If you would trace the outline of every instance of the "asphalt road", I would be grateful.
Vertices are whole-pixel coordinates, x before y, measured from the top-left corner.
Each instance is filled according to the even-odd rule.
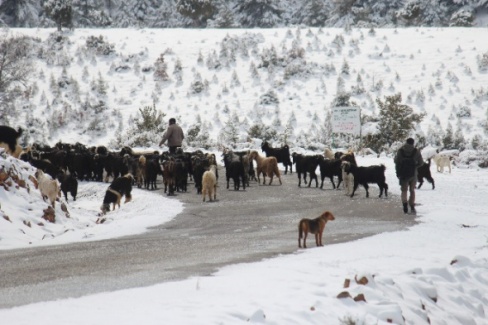
[[[298,251],[297,226],[301,218],[315,218],[326,210],[333,212],[337,220],[328,223],[324,235],[324,244],[329,245],[348,241],[384,232],[401,230],[416,223],[413,216],[406,216],[402,213],[398,196],[378,199],[378,188],[375,184],[370,187],[370,198],[366,198],[364,188],[358,189],[354,198],[345,197],[343,190],[333,190],[329,179],[325,180],[324,189],[303,187],[299,188],[296,173],[283,175],[283,186],[275,179],[271,186],[252,183],[246,190],[234,191],[231,180],[230,190],[226,189],[224,171],[220,170],[220,175],[217,201],[203,203],[201,196],[196,194],[193,183],[189,183],[189,193],[178,193],[174,198],[185,202],[185,209],[174,220],[153,228],[145,234],[101,241],[56,246],[0,251],[0,309],[43,301],[54,300],[128,288],[147,286],[162,282],[179,280],[194,276],[208,276],[224,265],[256,261],[284,254],[292,254]],[[313,237],[309,237],[307,243],[310,249],[316,249]]]

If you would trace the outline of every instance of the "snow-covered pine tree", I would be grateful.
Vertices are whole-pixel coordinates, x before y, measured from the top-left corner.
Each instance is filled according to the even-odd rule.
[[[2,21],[7,25],[13,27],[36,27],[40,25],[39,14],[42,9],[41,2],[37,0],[4,0],[0,2],[0,21]]]
[[[178,0],[176,4],[176,8],[179,13],[183,16],[189,17],[193,22],[193,27],[205,27],[208,19],[212,18],[216,11],[217,11],[217,7],[215,6],[214,1],[208,0]]]
[[[442,140],[444,148],[449,149],[453,149],[454,145],[454,141],[453,130],[451,123],[449,122],[446,129],[444,136]]]
[[[379,108],[379,121],[377,127],[378,133],[382,135],[383,143],[389,147],[394,143],[398,141],[404,141],[412,130],[414,130],[417,124],[421,122],[425,115],[426,114],[419,114],[413,113],[413,109],[407,105],[401,103],[402,97],[400,92],[398,94],[390,96],[386,96],[384,102],[378,97],[376,101]]]
[[[237,2],[234,8],[236,13],[236,18],[241,27],[254,27],[267,28],[280,26],[284,24],[283,18],[281,17],[284,10],[282,7],[280,0],[242,0]]]
[[[57,27],[58,32],[62,32],[62,27],[66,27],[71,28],[73,27],[72,20],[72,0],[48,0],[44,2],[43,7],[47,16],[54,21]]]
[[[83,27],[98,26],[109,26],[112,24],[112,20],[107,11],[105,7],[104,1],[94,0],[73,0],[72,8],[73,14],[73,21],[75,26]]]
[[[154,24],[156,19],[158,19],[157,15],[162,4],[162,0],[117,0],[116,9],[113,10],[113,15],[112,19],[117,27],[142,27]]]
[[[321,0],[311,0],[309,1],[304,1],[300,8],[293,14],[292,18],[292,22],[296,24],[303,24],[307,26],[318,27],[325,26],[326,22],[331,11],[330,2]]]

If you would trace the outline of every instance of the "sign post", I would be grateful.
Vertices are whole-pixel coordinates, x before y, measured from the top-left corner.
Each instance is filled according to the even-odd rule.
[[[333,107],[332,110],[332,133],[344,133],[348,134],[359,135],[360,139],[360,147],[361,145],[361,126],[360,117],[361,113],[359,107]]]

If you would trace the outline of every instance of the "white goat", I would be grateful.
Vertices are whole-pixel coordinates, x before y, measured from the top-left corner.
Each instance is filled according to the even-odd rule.
[[[38,182],[38,187],[40,191],[44,201],[49,200],[49,202],[54,209],[55,206],[56,198],[60,196],[60,187],[58,181],[54,179],[54,180],[48,175],[44,174],[44,172],[40,169],[36,169],[35,176]]]
[[[206,198],[206,196],[208,193],[209,201],[216,200],[216,194],[217,180],[216,176],[217,172],[217,166],[214,164],[212,164],[209,170],[205,171],[202,177],[202,192],[203,202],[205,202]]]

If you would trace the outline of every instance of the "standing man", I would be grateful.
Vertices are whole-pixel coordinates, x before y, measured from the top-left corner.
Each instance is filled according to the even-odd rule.
[[[162,139],[159,144],[159,146],[162,146],[166,140],[168,141],[167,145],[168,145],[170,154],[174,154],[175,153],[177,148],[181,147],[183,139],[184,139],[184,133],[182,129],[179,125],[176,124],[176,122],[175,118],[170,118],[169,121],[169,125]]]
[[[408,207],[409,205],[412,213],[416,213],[415,206],[415,192],[417,181],[417,168],[424,164],[420,150],[414,147],[414,138],[408,138],[405,143],[398,151],[395,157],[394,161],[396,169],[396,174],[399,179],[401,190],[401,198],[403,206],[403,210],[405,214],[408,213]],[[407,190],[410,195],[408,196]]]

